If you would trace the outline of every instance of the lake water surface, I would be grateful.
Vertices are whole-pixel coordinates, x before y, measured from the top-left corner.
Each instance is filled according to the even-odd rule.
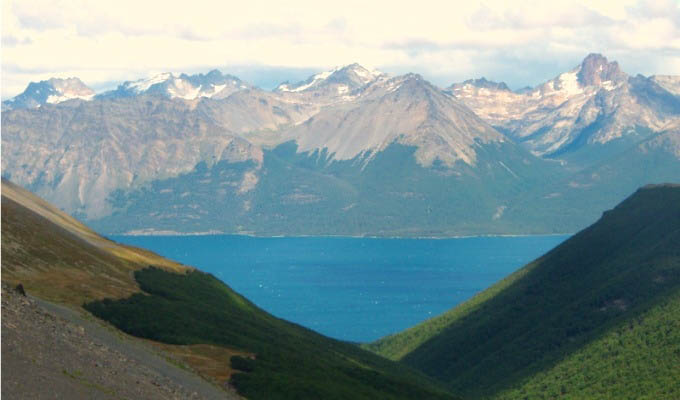
[[[267,238],[224,235],[201,236],[113,236],[113,240],[149,249],[169,258],[211,273],[266,311],[338,339],[360,342],[371,341],[383,336],[400,331],[443,312],[468,299],[565,240],[568,236],[482,237],[446,239],[386,239],[329,237]]]

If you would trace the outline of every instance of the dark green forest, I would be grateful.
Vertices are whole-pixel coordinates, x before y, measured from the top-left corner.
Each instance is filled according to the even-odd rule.
[[[232,367],[243,371],[232,376],[232,383],[242,395],[250,399],[417,399],[453,399],[435,381],[405,366],[383,358],[361,349],[357,346],[328,338],[302,327],[269,315],[236,293],[211,275],[196,271],[184,275],[168,272],[154,267],[134,272],[136,278],[145,294],[136,294],[124,300],[106,300],[88,303],[84,307],[96,316],[109,322],[131,335],[170,344],[192,344],[205,343],[229,347],[254,354],[254,359],[238,357],[232,358]]]

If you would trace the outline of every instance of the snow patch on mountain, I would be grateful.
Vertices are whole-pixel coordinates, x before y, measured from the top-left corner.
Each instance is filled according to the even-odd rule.
[[[162,73],[153,77],[146,79],[140,79],[135,81],[125,82],[123,85],[123,87],[131,89],[137,93],[141,93],[146,91],[152,86],[160,83],[165,82],[174,77],[173,74],[168,72],[169,73]]]
[[[55,104],[74,99],[79,99],[87,101],[92,100],[95,94],[86,95],[82,95],[69,93],[65,93],[60,95],[51,95],[46,99],[46,103]]]
[[[284,84],[279,86],[278,90],[282,91],[299,92],[306,90],[323,81],[327,79],[331,75],[335,72],[341,68],[336,68],[336,69],[319,73],[312,76],[309,80],[304,83],[297,85],[292,85]]]
[[[559,85],[559,89],[567,96],[572,96],[577,95],[583,93],[583,89],[581,87],[578,81],[578,70],[573,71],[561,74],[558,78]]]

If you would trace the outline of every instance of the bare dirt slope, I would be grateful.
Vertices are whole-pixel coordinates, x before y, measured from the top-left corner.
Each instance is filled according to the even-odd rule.
[[[220,389],[170,361],[152,348],[104,326],[71,309],[28,296],[24,296],[3,283],[2,293],[2,399],[231,399],[239,396]]]

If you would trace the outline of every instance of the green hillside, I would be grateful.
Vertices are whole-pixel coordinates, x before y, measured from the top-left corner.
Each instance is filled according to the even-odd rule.
[[[251,399],[377,399],[453,399],[439,383],[419,372],[361,349],[355,345],[331,339],[294,324],[274,317],[260,309],[212,276],[163,258],[145,250],[121,245],[101,237],[79,222],[23,189],[3,179],[2,189],[2,282],[15,285],[21,283],[29,294],[75,308],[82,306],[134,336],[151,340],[152,344],[182,358],[191,368],[223,386],[233,370],[237,370],[230,380],[240,393]]]
[[[562,227],[563,232],[575,232],[586,227],[598,219],[602,212],[612,208],[640,187],[641,183],[656,182],[677,182],[680,177],[679,144],[680,134],[673,130],[657,133],[648,132],[641,128],[639,134],[627,139],[622,138],[605,144],[591,144],[576,153],[564,158],[566,175],[552,175],[552,181],[547,184],[530,187],[520,196],[510,202],[502,217],[508,223],[534,227],[539,232],[560,231],[554,228]]]
[[[611,211],[606,212],[598,222],[577,234],[547,254],[457,308],[404,332],[380,340],[366,347],[378,353],[403,362],[447,383],[452,390],[470,398],[680,398],[680,252],[680,185],[661,185],[642,188]]]
[[[135,277],[146,294],[136,294],[127,299],[98,301],[84,305],[87,310],[132,335],[170,344],[197,344],[202,343],[223,346],[253,354],[253,358],[236,356],[231,361],[231,366],[240,372],[232,376],[231,382],[241,394],[250,399],[372,399],[380,398],[399,399],[445,399],[452,398],[429,379],[404,366],[377,356],[354,345],[330,339],[305,328],[271,316],[237,294],[211,275],[196,271],[186,274],[177,274],[154,267],[135,272]]]

